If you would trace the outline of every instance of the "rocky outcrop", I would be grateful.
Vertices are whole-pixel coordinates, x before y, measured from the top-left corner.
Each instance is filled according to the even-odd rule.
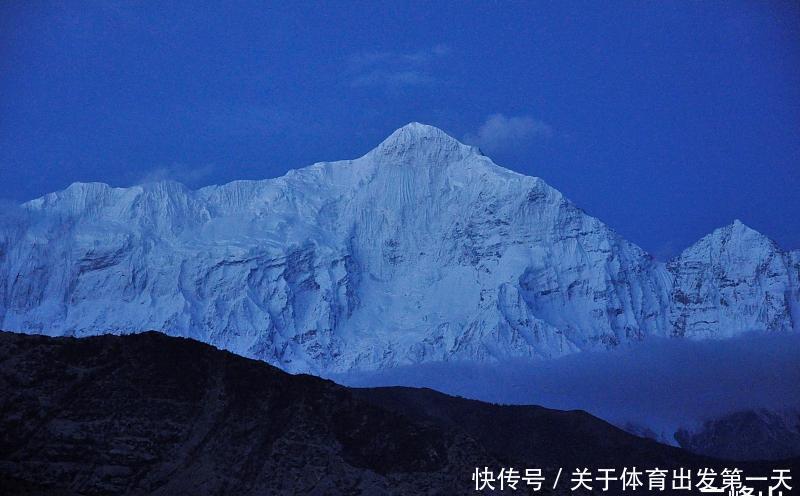
[[[747,331],[779,331],[790,332],[797,329],[792,309],[797,307],[798,292],[795,283],[798,272],[790,253],[785,253],[771,240],[737,220],[733,224],[715,231],[685,251],[666,266],[674,278],[670,312],[670,325],[672,335],[696,337],[728,337]]]

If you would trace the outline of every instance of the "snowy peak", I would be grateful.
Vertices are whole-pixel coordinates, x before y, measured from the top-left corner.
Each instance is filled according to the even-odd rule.
[[[470,155],[481,156],[480,151],[475,147],[466,145],[436,127],[416,122],[412,122],[396,130],[379,145],[365,156],[385,162],[403,163],[407,165],[428,166],[451,161],[462,160]]]
[[[455,144],[460,144],[457,140],[449,135],[439,128],[417,122],[412,122],[392,132],[377,148],[393,147],[398,148],[408,148],[417,146],[438,147],[451,147]]]
[[[352,161],[318,163],[274,179],[242,181],[192,191],[177,183],[163,182],[116,189],[102,183],[79,183],[24,204],[22,214],[0,223],[0,328],[76,336],[158,329],[168,334],[191,337],[298,372],[380,368],[429,361],[463,360],[490,361],[518,357],[550,358],[583,350],[606,348],[652,336],[725,337],[752,330],[800,330],[800,255],[782,252],[772,241],[738,221],[711,233],[668,264],[660,264],[540,180],[501,168],[479,152],[432,126],[412,123],[400,128],[369,153]]]
[[[758,231],[746,225],[738,219],[736,219],[730,224],[722,228],[717,230],[721,236],[725,236],[728,240],[735,239],[733,240],[750,238],[770,241],[769,238]]]
[[[698,337],[716,337],[734,335],[733,329],[749,330],[790,331],[797,328],[796,320],[798,295],[796,288],[797,270],[792,267],[790,254],[783,252],[774,241],[737,219],[731,224],[715,230],[687,249],[667,265],[675,277],[673,284],[674,305],[672,309],[671,324],[674,334]]]
[[[700,257],[714,259],[725,256],[736,256],[744,258],[760,258],[769,253],[782,251],[775,242],[758,231],[749,227],[736,218],[733,223],[715,230],[684,251],[679,258],[694,257]]]

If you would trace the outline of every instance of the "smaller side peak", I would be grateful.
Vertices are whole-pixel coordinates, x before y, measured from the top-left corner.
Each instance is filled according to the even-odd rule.
[[[745,224],[740,219],[734,219],[733,223],[728,226],[729,234],[729,239],[746,240],[754,241],[760,244],[771,246],[774,250],[783,251],[776,241],[759,231]]]
[[[44,200],[57,201],[73,201],[77,199],[84,199],[92,197],[100,197],[108,194],[115,189],[108,184],[101,182],[73,182],[62,190],[51,192],[39,198]]]
[[[743,234],[754,233],[760,235],[762,234],[751,228],[745,224],[739,219],[735,219],[730,223],[717,228],[705,237],[726,238],[733,236],[739,236]]]
[[[760,232],[748,226],[738,219],[734,219],[732,223],[715,229],[684,250],[676,259],[687,257],[695,257],[702,253],[715,253],[732,250],[736,251],[765,250],[782,252],[781,247],[772,239]]]
[[[763,234],[756,230],[743,223],[739,218],[732,220],[734,221],[723,229],[731,231],[731,233],[748,234],[756,234],[760,236],[764,236]]]
[[[732,223],[715,230],[703,239],[714,240],[721,243],[721,246],[741,245],[744,246],[754,243],[757,245],[768,245],[780,250],[777,244],[767,236],[760,232],[748,226],[738,219],[734,219]]]

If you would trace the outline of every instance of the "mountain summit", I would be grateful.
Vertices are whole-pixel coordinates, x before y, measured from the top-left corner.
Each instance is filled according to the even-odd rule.
[[[412,122],[396,130],[383,141],[379,147],[392,146],[411,146],[428,143],[432,146],[438,146],[447,145],[453,143],[458,144],[458,141],[437,127],[416,122]]]
[[[434,165],[444,161],[461,160],[472,154],[481,155],[480,151],[475,147],[465,145],[438,128],[416,122],[412,122],[398,129],[367,155],[380,159],[391,160],[399,160],[410,165]]]
[[[133,333],[151,329],[193,338],[294,371],[317,372],[380,368],[419,362],[460,359],[486,361],[517,357],[546,358],[658,336],[721,338],[749,331],[799,331],[800,323],[800,254],[783,252],[768,239],[738,223],[714,232],[664,265],[579,208],[540,179],[512,172],[434,127],[412,122],[396,131],[372,151],[355,160],[311,165],[271,180],[235,182],[192,191],[174,182],[115,189],[101,183],[77,184],[22,205],[23,213],[0,223],[0,327],[21,332],[81,336],[105,333]]]

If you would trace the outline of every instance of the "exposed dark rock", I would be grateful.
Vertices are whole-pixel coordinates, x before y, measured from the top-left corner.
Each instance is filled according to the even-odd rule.
[[[707,421],[698,429],[682,429],[677,432],[675,437],[682,447],[696,453],[732,460],[754,459],[777,460],[800,456],[800,414],[796,411],[772,411],[761,409],[736,412],[722,417]]]
[[[538,407],[500,406],[454,398],[427,390],[397,388],[351,390],[312,376],[292,376],[262,362],[243,358],[198,342],[154,333],[74,339],[0,333],[0,494],[51,495],[154,494],[158,495],[377,494],[474,494],[471,474],[476,466],[529,468],[655,466],[715,466],[713,461],[630,435],[583,412],[561,412]]]

